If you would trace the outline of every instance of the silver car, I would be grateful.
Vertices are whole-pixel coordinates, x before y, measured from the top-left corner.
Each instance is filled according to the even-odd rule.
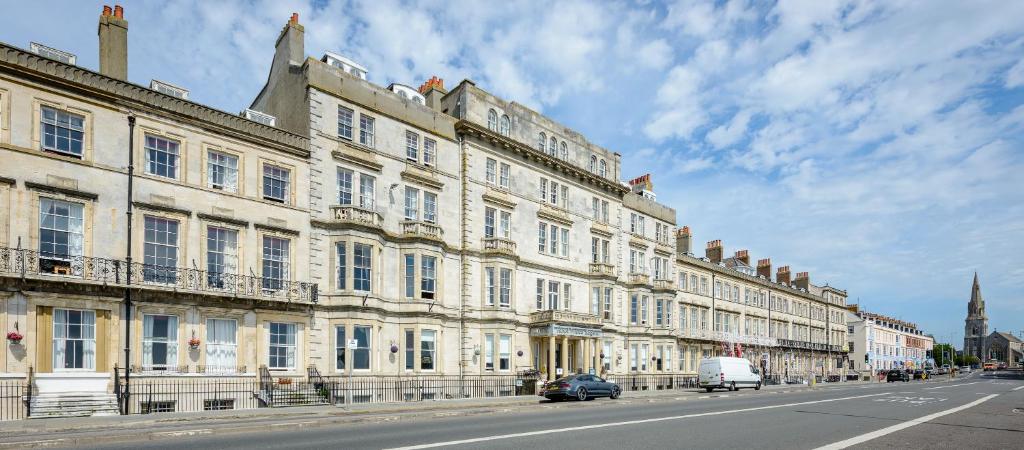
[[[544,385],[541,395],[550,400],[555,401],[572,398],[582,401],[598,397],[608,397],[612,399],[618,398],[621,393],[621,388],[615,383],[607,381],[596,375],[582,374],[574,374],[557,379]]]

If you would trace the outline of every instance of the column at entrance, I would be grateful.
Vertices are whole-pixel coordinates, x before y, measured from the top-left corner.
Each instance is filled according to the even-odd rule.
[[[548,351],[548,379],[552,380],[556,379],[556,339],[553,335],[548,338],[548,343],[547,347]]]
[[[568,336],[562,336],[561,342],[560,363],[563,370],[563,376],[568,375],[569,371],[568,367],[569,344]]]
[[[581,339],[580,342],[583,348],[583,363],[582,368],[585,373],[589,373],[592,367],[592,357],[591,359],[592,348],[590,339]]]
[[[601,375],[602,363],[600,356],[602,349],[601,344],[599,340],[595,338],[590,340],[590,341],[593,346],[592,358],[595,374]]]

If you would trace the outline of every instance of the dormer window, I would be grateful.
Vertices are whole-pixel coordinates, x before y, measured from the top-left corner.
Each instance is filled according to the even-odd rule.
[[[498,113],[493,109],[489,109],[487,117],[487,128],[493,131],[498,131]]]
[[[547,138],[545,133],[541,132],[539,135],[538,146],[538,150],[542,152],[546,152],[546,146]]]
[[[500,125],[500,134],[506,136],[510,136],[510,118],[506,115],[502,115]]]
[[[556,156],[557,154],[557,141],[556,139],[553,135],[550,139],[549,143],[548,152],[551,156]]]

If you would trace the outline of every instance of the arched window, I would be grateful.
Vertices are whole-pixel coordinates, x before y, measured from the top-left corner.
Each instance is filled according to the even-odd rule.
[[[567,143],[563,141],[560,147],[561,159],[566,160],[568,160],[568,150]]]
[[[498,131],[498,117],[497,113],[493,108],[488,111],[487,121],[487,125],[490,130],[494,131]]]
[[[556,138],[552,135],[549,142],[550,142],[548,150],[548,153],[552,156],[556,156],[557,154],[557,142]]]
[[[510,132],[510,118],[506,115],[502,115],[500,125],[500,134],[505,136],[509,136]]]
[[[545,152],[546,150],[546,144],[547,140],[546,135],[543,131],[539,135],[538,148],[541,152]]]
[[[590,157],[589,170],[592,174],[597,172],[597,158],[594,154]]]
[[[598,170],[599,175],[603,177],[607,177],[607,165],[605,160],[601,159],[599,163],[599,172]]]

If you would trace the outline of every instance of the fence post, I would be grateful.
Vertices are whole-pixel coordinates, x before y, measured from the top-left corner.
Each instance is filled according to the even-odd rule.
[[[26,396],[25,403],[26,413],[26,417],[31,417],[31,405],[33,394],[34,370],[32,366],[29,366],[28,378],[28,382],[26,388]]]

